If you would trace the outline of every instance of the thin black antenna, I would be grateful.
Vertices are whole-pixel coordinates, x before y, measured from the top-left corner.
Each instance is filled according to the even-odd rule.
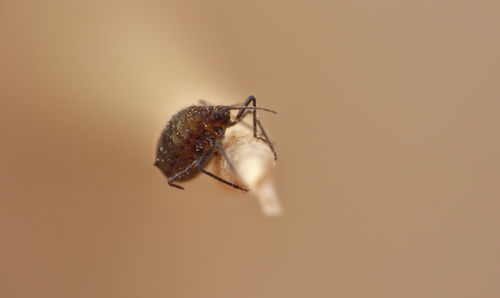
[[[273,110],[261,107],[238,107],[228,106],[227,109],[230,110],[262,110],[267,111],[272,113],[277,114],[277,112]]]

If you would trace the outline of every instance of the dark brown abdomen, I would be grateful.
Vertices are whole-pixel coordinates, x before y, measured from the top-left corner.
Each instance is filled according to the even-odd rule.
[[[184,170],[197,159],[195,151],[196,139],[203,135],[204,131],[202,121],[211,107],[191,106],[180,111],[172,117],[163,131],[158,141],[157,147],[155,164],[164,174],[168,178]],[[191,172],[186,174],[187,178],[198,172],[195,166]]]

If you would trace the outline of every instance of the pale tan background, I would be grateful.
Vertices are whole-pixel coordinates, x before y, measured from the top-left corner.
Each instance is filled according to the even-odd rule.
[[[160,1],[73,3],[66,1],[0,2],[0,140],[0,297],[496,297],[500,297],[500,192],[499,188],[500,166],[500,1],[441,1],[204,1],[164,3]],[[226,190],[209,177],[200,177],[186,184],[185,192],[167,186],[165,178],[152,165],[156,139],[169,117],[180,108],[202,98],[215,103],[237,103],[254,93],[260,105],[278,110],[280,115],[261,115],[279,153],[277,180],[286,215],[278,219],[263,218],[253,197]]]

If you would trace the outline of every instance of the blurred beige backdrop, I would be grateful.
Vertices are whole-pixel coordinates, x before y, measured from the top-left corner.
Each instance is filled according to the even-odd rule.
[[[81,2],[57,1],[8,2],[0,1],[0,297],[496,297],[500,297],[500,188],[500,54],[500,1],[193,1]],[[279,116],[261,115],[279,153],[276,177],[286,216],[276,219],[264,218],[252,196],[225,189],[210,178],[202,175],[185,184],[185,192],[169,187],[160,172],[152,166],[156,139],[172,113],[202,98],[214,103],[240,103],[250,94],[256,95],[259,105],[279,110]]]

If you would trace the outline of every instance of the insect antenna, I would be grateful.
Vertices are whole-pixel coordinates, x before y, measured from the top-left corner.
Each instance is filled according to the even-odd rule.
[[[228,105],[227,110],[262,110],[267,111],[272,113],[277,114],[277,112],[273,110],[261,107],[239,107],[229,106]]]

